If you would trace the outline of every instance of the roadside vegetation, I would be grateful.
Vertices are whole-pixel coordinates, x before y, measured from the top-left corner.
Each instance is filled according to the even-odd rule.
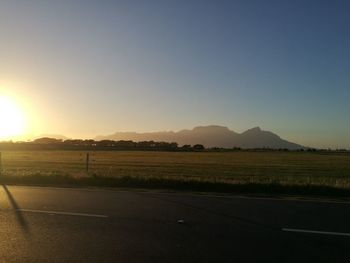
[[[98,186],[109,187],[126,187],[202,191],[249,193],[321,195],[350,196],[350,154],[346,153],[257,151],[217,152],[168,152],[136,151],[89,151],[89,161],[87,166],[86,159],[87,151],[2,151],[0,182],[10,184],[54,185]]]

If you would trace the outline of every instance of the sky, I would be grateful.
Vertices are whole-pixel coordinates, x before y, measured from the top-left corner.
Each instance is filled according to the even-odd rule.
[[[10,97],[26,115],[26,136],[37,134],[60,134],[75,138],[89,138],[118,131],[136,131],[141,132],[189,129],[201,125],[223,125],[239,133],[256,126],[269,130],[290,141],[314,147],[350,148],[350,15],[350,2],[333,0],[274,0],[209,1],[201,0],[138,0],[113,1],[109,0],[0,0],[0,95]]]

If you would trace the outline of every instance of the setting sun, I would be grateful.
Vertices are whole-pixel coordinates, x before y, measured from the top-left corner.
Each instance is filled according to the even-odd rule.
[[[10,139],[13,137],[20,135],[24,132],[24,116],[19,106],[13,101],[10,98],[6,97],[0,96],[0,140],[5,139]]]

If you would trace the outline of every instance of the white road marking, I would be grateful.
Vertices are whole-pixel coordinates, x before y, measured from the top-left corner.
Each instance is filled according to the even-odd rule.
[[[332,235],[339,236],[346,236],[350,237],[350,233],[333,232],[321,231],[308,230],[302,229],[298,229],[282,228],[282,231],[291,232],[307,233],[312,234]]]
[[[102,218],[106,218],[109,216],[105,215],[94,214],[80,213],[68,212],[50,211],[39,210],[23,209],[18,209],[16,210],[22,212],[39,213],[47,214],[60,215],[78,216],[87,217],[93,217]]]

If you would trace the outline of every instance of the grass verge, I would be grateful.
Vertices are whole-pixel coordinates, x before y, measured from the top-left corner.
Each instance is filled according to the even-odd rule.
[[[102,187],[155,189],[182,191],[201,192],[229,193],[234,194],[256,194],[281,195],[323,197],[350,197],[350,189],[338,187],[312,184],[284,184],[276,182],[267,183],[237,182],[231,183],[207,181],[202,181],[194,179],[188,179],[184,180],[179,178],[139,177],[128,176],[114,177],[91,176],[79,177],[58,174],[49,176],[37,174],[22,176],[10,175],[12,176],[0,176],[0,184],[15,185],[46,186],[75,187]]]

